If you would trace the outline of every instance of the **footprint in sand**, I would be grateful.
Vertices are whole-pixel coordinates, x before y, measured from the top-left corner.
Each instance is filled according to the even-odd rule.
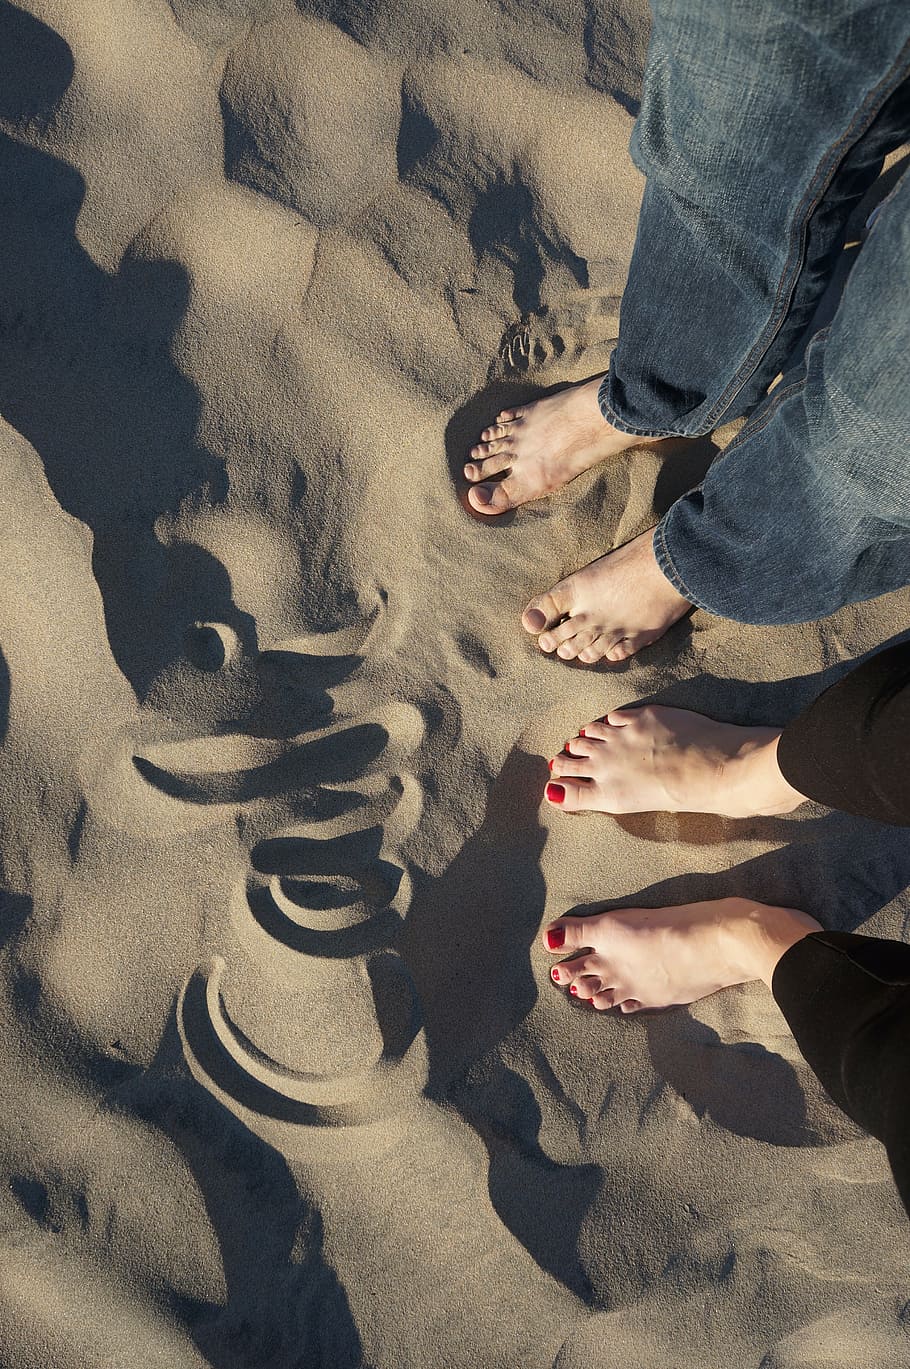
[[[558,303],[527,315],[508,329],[500,345],[499,358],[506,373],[521,373],[548,367],[568,370],[581,363],[585,378],[606,370],[619,330],[619,297],[587,290],[569,293]]]

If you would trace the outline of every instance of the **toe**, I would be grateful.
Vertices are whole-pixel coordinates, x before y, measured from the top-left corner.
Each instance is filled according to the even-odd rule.
[[[513,498],[513,489],[508,479],[495,483],[485,483],[472,485],[468,491],[468,501],[475,511],[487,515],[501,514],[517,506],[521,501]]]
[[[594,993],[591,1000],[593,1007],[599,1010],[608,1010],[612,1008],[616,1005],[616,995],[614,990],[610,988],[605,989],[601,988],[599,992]]]
[[[494,457],[487,457],[483,459],[468,463],[464,467],[464,474],[466,479],[473,482],[490,479],[508,468],[509,463],[508,454]]]
[[[506,423],[498,422],[482,431],[480,436],[481,442],[489,443],[497,439],[503,438],[509,434],[510,429]]]
[[[496,420],[497,425],[513,422],[523,416],[524,411],[520,406],[515,408],[503,410],[497,415]]]
[[[561,659],[568,660],[576,659],[590,645],[596,634],[595,630],[580,628],[576,620],[569,619],[575,624],[573,635],[559,646],[557,653]]]
[[[527,606],[522,616],[522,623],[528,632],[536,635],[557,624],[569,611],[569,603],[565,593],[564,586],[562,582],[546,593],[532,600]]]
[[[619,1010],[624,1014],[630,1014],[639,1011],[642,1006],[641,1002],[635,999],[629,998],[619,1003]]]
[[[565,777],[573,777],[590,778],[591,768],[590,758],[585,756],[577,757],[569,756],[564,753],[561,753],[551,761],[551,774],[554,779],[561,779]]]
[[[540,635],[538,639],[538,647],[545,652],[552,652],[573,638],[578,630],[578,624],[570,618],[557,623],[556,625]]]
[[[607,733],[612,729],[627,725],[641,719],[647,706],[639,705],[633,706],[627,705],[607,713],[604,726]]]
[[[561,776],[558,782],[551,781],[546,784],[545,795],[548,802],[567,812],[595,811],[597,807],[596,798],[596,789],[589,780],[565,776]]]
[[[579,660],[585,664],[593,664],[602,659],[606,653],[608,644],[606,639],[603,635],[599,635],[579,653]]]
[[[605,988],[599,976],[590,974],[585,974],[572,981],[569,987],[575,989],[578,1000],[592,1003],[596,1006],[612,1006],[613,990]],[[604,1000],[609,999],[609,1003]]]
[[[471,449],[471,456],[475,458],[482,458],[513,449],[513,443],[509,437],[502,437],[496,439],[483,441]]]
[[[586,919],[567,916],[552,921],[541,931],[541,943],[548,953],[562,955],[577,951],[589,944],[588,939],[590,928],[586,928]],[[566,965],[561,965],[559,969],[564,969]],[[566,979],[570,972],[566,969]],[[565,963],[572,965],[571,961]]]
[[[580,733],[574,737],[566,741],[564,748],[563,754],[585,757],[591,756],[592,748],[591,744],[585,733],[583,728]]]
[[[604,653],[606,659],[617,664],[629,658],[634,652],[627,640],[624,638],[618,641]]]

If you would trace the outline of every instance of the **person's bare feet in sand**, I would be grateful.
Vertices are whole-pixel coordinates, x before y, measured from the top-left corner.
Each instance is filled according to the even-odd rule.
[[[545,792],[547,800],[568,812],[597,811],[615,814],[651,811],[707,812],[735,818],[791,812],[806,798],[786,782],[777,763],[777,746],[781,730],[767,727],[745,727],[719,722],[690,711],[657,704],[614,710],[603,719],[586,725],[549,764],[552,775]]]
[[[521,617],[527,632],[538,636],[538,646],[546,653],[555,652],[563,661],[577,659],[588,665],[603,659],[620,662],[655,641],[693,606],[677,592],[660,570],[652,547],[653,528],[582,568],[530,602]]]
[[[726,987],[761,979],[770,987],[774,969],[784,952],[813,931],[821,930],[821,924],[801,910],[769,906],[743,898],[734,897],[667,908],[610,910],[583,918],[563,917],[550,924],[542,934],[542,945],[552,954],[569,955],[550,971],[554,982],[598,1009],[618,1008],[624,1013],[690,1003]]]
[[[493,425],[485,429],[470,453],[472,460],[464,466],[464,476],[471,484],[467,497],[474,511],[493,516],[549,495],[585,471],[631,447],[656,445],[661,439],[642,438],[613,428],[603,417],[597,397],[603,376],[599,376],[540,399],[499,413]],[[508,472],[500,482],[492,478]]]

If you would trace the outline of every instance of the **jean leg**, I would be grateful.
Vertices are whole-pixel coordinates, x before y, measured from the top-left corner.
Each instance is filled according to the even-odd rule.
[[[654,18],[641,113],[633,135],[632,154],[647,180],[613,363],[599,393],[605,418],[622,430],[652,436],[702,434],[753,405],[782,367],[823,291],[849,212],[878,173],[884,153],[900,143],[910,123],[910,91],[897,92],[910,72],[910,8],[901,0],[762,0],[652,0]]]
[[[910,583],[910,461],[907,456],[910,400],[910,175],[905,174],[886,200],[858,257],[831,325],[811,339],[803,368],[773,391],[709,471],[702,485],[676,502],[654,532],[654,547],[661,569],[686,599],[716,614],[743,622],[776,624],[809,621]]]

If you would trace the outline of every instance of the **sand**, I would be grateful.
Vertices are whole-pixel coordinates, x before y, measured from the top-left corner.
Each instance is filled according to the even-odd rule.
[[[744,821],[658,814],[571,819],[538,805],[549,756],[585,721],[623,703],[652,697],[740,721],[783,722],[857,659],[905,630],[910,595],[895,594],[807,627],[750,629],[697,613],[624,668],[573,669],[542,657],[517,623],[524,602],[560,575],[640,531],[703,471],[717,444],[667,455],[639,450],[495,525],[469,516],[457,476],[466,449],[503,400],[603,370],[612,346],[642,185],[627,155],[648,30],[641,0],[516,3],[328,0],[28,0],[0,6],[0,734],[0,1079],[0,1364],[7,1369],[572,1369],[579,1366],[889,1369],[910,1361],[910,1239],[881,1148],[839,1114],[807,1071],[769,994],[757,984],[637,1021],[591,1015],[553,990],[536,938],[543,922],[570,909],[745,893],[806,908],[829,926],[906,936],[910,853],[903,833],[808,805],[792,816]]]

